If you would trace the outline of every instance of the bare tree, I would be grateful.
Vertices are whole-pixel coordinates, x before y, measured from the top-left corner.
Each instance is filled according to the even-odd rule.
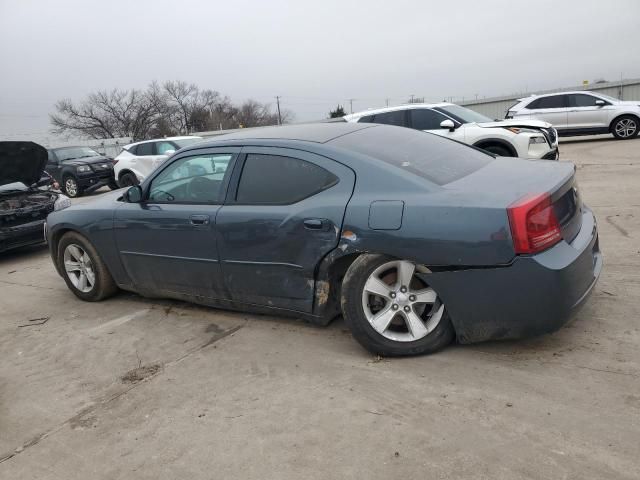
[[[207,128],[212,111],[220,101],[220,96],[218,92],[211,90],[200,90],[198,86],[180,81],[167,81],[162,86],[162,98],[166,107],[163,115],[176,132],[182,134],[186,134],[196,131],[201,131]]]
[[[244,102],[238,109],[236,116],[238,127],[251,127],[271,125],[278,125],[278,114],[274,110],[272,113],[270,104],[263,104],[251,99]],[[288,110],[282,110],[281,113],[282,123],[287,123],[291,121],[294,115]]]
[[[78,134],[85,137],[96,139],[124,137],[131,137],[136,140],[146,138],[158,118],[158,112],[146,93],[138,90],[121,90],[115,89],[110,91],[99,91],[88,96],[86,100],[76,104],[69,99],[60,100],[55,106],[56,113],[49,116],[53,127],[53,132],[59,134]]]

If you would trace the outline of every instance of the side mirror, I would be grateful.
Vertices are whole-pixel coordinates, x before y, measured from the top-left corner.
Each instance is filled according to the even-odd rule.
[[[598,99],[596,100],[595,101],[595,105],[601,107],[607,104],[606,103],[604,100]]]
[[[171,149],[170,150],[166,150],[163,154],[163,155],[170,156],[174,154],[175,152],[175,150]]]
[[[125,193],[124,198],[129,203],[140,203],[142,200],[142,189],[139,185],[135,185],[130,187]]]
[[[449,119],[445,119],[447,120],[443,120],[440,124],[440,127],[444,129],[447,129],[451,132],[455,131],[455,125],[453,121]]]

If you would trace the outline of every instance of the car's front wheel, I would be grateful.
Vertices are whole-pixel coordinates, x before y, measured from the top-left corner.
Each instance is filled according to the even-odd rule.
[[[366,254],[357,258],[348,270],[343,281],[341,302],[344,318],[356,340],[371,352],[385,356],[415,355],[435,352],[451,343],[454,337],[454,330],[442,300],[434,289],[417,277],[415,273],[428,273],[427,269],[405,260],[399,260],[383,255]]]
[[[119,179],[119,183],[121,187],[128,187],[136,185],[140,184],[139,183],[138,179],[135,174],[134,174],[130,172],[126,172],[122,174],[121,174]]]
[[[68,288],[79,298],[86,301],[99,301],[112,295],[117,291],[117,287],[108,269],[91,243],[83,236],[75,232],[69,232],[63,235],[58,245],[57,261]]]
[[[627,139],[635,137],[638,133],[640,127],[638,118],[630,115],[626,115],[619,118],[615,120],[611,128],[611,131],[615,138],[620,139]]]
[[[72,198],[78,197],[82,194],[82,190],[79,185],[76,178],[72,176],[66,176],[63,181],[63,185],[64,193],[68,196]]]

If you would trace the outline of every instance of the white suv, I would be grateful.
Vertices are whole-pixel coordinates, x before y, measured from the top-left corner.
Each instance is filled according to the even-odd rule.
[[[556,130],[549,123],[532,120],[522,121],[518,120],[494,121],[476,112],[451,103],[439,103],[437,104],[413,104],[372,110],[346,115],[344,119],[350,122],[359,122],[378,123],[402,126],[426,131],[474,146],[499,156],[535,159],[557,160],[559,156]]]
[[[179,137],[171,137],[155,140],[143,141],[130,144],[123,147],[123,151],[115,158],[114,175],[117,182],[120,187],[136,185],[145,179],[150,173],[167,159],[171,155],[180,149],[195,142],[201,141],[202,137],[190,136],[181,136]]]
[[[554,125],[558,132],[562,136],[605,134],[612,133],[616,139],[627,139],[632,138],[638,134],[640,127],[640,101],[622,101],[603,94],[586,91],[576,91],[534,96],[522,99],[508,110],[506,119],[534,119],[546,121]]]

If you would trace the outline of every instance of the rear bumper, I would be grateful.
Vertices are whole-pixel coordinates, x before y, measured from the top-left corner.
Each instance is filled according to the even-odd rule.
[[[596,222],[592,212],[585,207],[583,213],[583,223],[580,232],[570,244],[564,241],[544,252],[531,256],[519,256],[510,265],[499,268],[480,268],[424,274],[424,280],[436,289],[447,307],[459,341],[465,343],[499,339],[511,339],[535,336],[557,330],[569,320],[587,300],[596,283],[602,268],[602,257],[599,248]]]

